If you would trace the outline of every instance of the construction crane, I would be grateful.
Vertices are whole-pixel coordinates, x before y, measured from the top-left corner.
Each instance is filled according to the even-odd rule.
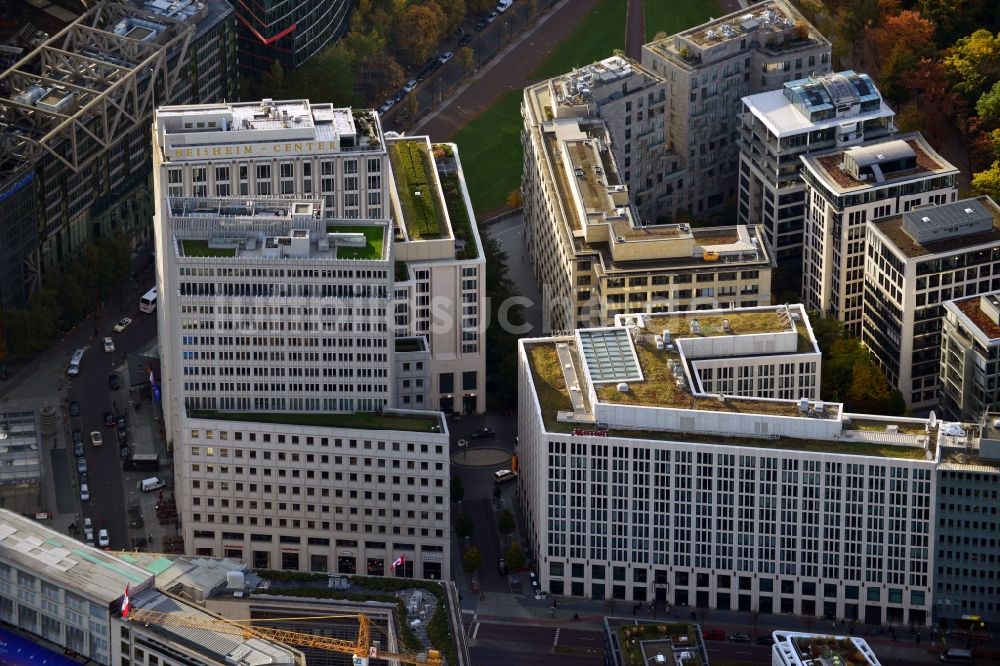
[[[397,653],[380,650],[371,644],[369,619],[363,614],[339,617],[356,617],[359,624],[357,639],[353,641],[332,638],[305,633],[247,624],[251,620],[235,621],[218,618],[209,619],[135,608],[128,610],[128,620],[149,625],[169,626],[191,628],[239,636],[245,640],[259,638],[297,646],[332,651],[352,655],[353,666],[368,666],[370,659],[396,660],[403,663],[425,666],[442,666],[442,658],[439,651],[429,649],[427,653],[411,654]],[[309,619],[299,617],[282,619],[296,620]]]

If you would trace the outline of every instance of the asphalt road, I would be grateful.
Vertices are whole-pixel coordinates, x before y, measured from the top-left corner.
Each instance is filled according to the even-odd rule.
[[[470,644],[470,655],[476,666],[506,666],[512,663],[552,666],[596,666],[603,663],[603,639],[600,632],[523,624],[484,623],[473,626]],[[573,650],[572,654],[560,652],[558,647]]]
[[[127,411],[129,398],[125,391],[125,377],[120,374],[123,386],[122,390],[110,391],[109,376],[124,360],[127,352],[143,348],[156,334],[156,315],[138,313],[138,298],[136,298],[130,314],[127,310],[124,316],[130,316],[134,323],[122,333],[114,333],[112,329],[118,318],[109,316],[98,321],[98,334],[89,345],[79,375],[69,379],[68,400],[77,400],[80,407],[80,417],[70,419],[71,428],[79,428],[83,433],[85,455],[88,467],[88,482],[91,500],[83,503],[81,518],[90,517],[95,527],[95,538],[100,527],[108,528],[112,549],[128,549],[127,511],[122,482],[122,469],[116,429],[104,427],[103,416],[104,411],[125,415],[129,421],[135,413]],[[93,447],[90,442],[90,431],[100,431],[105,441],[102,447]],[[102,339],[109,334],[115,342],[116,349],[113,354],[104,352]],[[140,293],[152,286],[154,278],[152,274],[140,274],[140,285],[147,285]],[[88,336],[93,332],[92,319],[82,325]],[[70,455],[70,463],[75,467],[77,461]]]

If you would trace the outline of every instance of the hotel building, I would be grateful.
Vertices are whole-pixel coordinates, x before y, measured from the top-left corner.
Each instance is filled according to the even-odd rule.
[[[150,147],[149,123],[157,103],[175,104],[236,98],[238,87],[235,44],[235,16],[230,4],[221,0],[181,0],[157,2],[105,2],[93,6],[0,75],[0,167],[0,308],[23,305],[51,271],[59,272],[82,252],[87,243],[121,232],[138,245],[151,236]]]
[[[210,625],[219,619],[155,588],[155,574],[62,534],[18,514],[0,508],[0,620],[42,640],[63,648],[104,666],[121,663],[202,666],[221,666],[240,662],[271,666],[305,666],[301,652],[271,641],[205,629],[125,622],[120,615],[127,586],[131,607],[169,612]]]
[[[934,408],[938,400],[938,381],[941,363],[943,304],[950,300],[1000,290],[1000,208],[987,196],[912,209],[902,214],[871,221],[867,224],[862,338],[893,386],[898,387],[910,409]]]
[[[637,218],[628,187],[623,184],[621,166],[611,148],[614,143],[607,124],[602,118],[566,111],[565,117],[551,117],[551,108],[563,108],[558,100],[571,94],[568,80],[551,80],[525,89],[523,111],[525,120],[523,193],[527,248],[538,282],[543,285],[544,311],[543,325],[547,330],[609,324],[617,314],[657,311],[676,311],[769,304],[770,282],[774,261],[762,228],[742,226],[693,229],[688,223],[647,225]],[[577,108],[582,114],[587,106],[583,101]]]
[[[1000,298],[997,291],[985,294],[947,301],[943,305],[941,360],[939,382],[939,407],[945,418],[960,419],[964,421],[979,422],[985,413],[1000,401],[1000,390],[998,386],[1000,354]]]
[[[753,6],[752,11],[741,10],[677,34],[643,45],[641,61],[644,67],[666,82],[668,115],[665,158],[663,172],[665,186],[673,185],[672,199],[664,199],[664,209],[659,213],[677,216],[682,211],[697,217],[721,211],[726,204],[735,205],[740,158],[739,140],[741,99],[754,93],[780,89],[784,83],[829,72],[831,45],[791,4],[780,0],[770,0]]]
[[[908,133],[851,147],[816,152],[802,156],[806,219],[803,253],[803,301],[806,306],[842,321],[851,336],[861,337],[864,275],[866,223],[880,218],[902,214],[918,206],[948,203],[956,200],[958,170],[936,153],[919,133]]]
[[[932,548],[935,519],[935,467],[941,439],[950,437],[965,446],[971,439],[950,426],[921,419],[845,414],[842,405],[816,399],[819,376],[818,350],[803,306],[793,306],[618,317],[615,326],[519,342],[519,496],[542,587],[557,595],[664,602],[672,605],[921,625],[929,624],[933,607]],[[706,363],[714,364],[710,389]]]
[[[802,166],[799,156],[814,152],[838,149],[891,134],[894,130],[894,113],[885,103],[868,75],[846,71],[787,82],[781,89],[751,95],[742,99],[742,111],[739,115],[740,145],[739,221],[743,224],[763,224],[778,257],[797,255],[802,251],[805,210],[805,186],[799,176]]]

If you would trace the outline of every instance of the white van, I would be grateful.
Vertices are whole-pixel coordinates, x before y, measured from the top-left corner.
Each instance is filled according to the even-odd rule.
[[[496,11],[499,13],[503,13],[512,6],[514,0],[501,0],[496,7]]]
[[[494,475],[495,479],[495,483],[501,483],[515,479],[517,477],[517,473],[513,471],[508,469],[496,471]]]
[[[137,484],[139,489],[143,492],[151,492],[166,487],[166,482],[158,477],[152,477],[150,478],[144,479]]]
[[[79,374],[82,361],[86,350],[82,348],[75,351],[72,356],[67,371],[67,375],[76,377]]]
[[[973,662],[971,651],[967,649],[955,648],[950,648],[939,657],[940,662],[945,663],[972,664]]]

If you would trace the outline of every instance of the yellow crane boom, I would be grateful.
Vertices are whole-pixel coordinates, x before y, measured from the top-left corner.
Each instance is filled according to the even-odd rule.
[[[370,658],[396,660],[403,663],[431,666],[441,666],[442,662],[440,652],[433,650],[415,655],[377,650],[371,646],[369,622],[365,614],[358,614],[359,629],[356,642],[305,633],[248,624],[214,618],[210,620],[179,614],[132,608],[128,617],[130,621],[156,625],[192,628],[240,636],[245,640],[257,637],[296,646],[333,651],[353,655],[354,666],[367,666]]]

